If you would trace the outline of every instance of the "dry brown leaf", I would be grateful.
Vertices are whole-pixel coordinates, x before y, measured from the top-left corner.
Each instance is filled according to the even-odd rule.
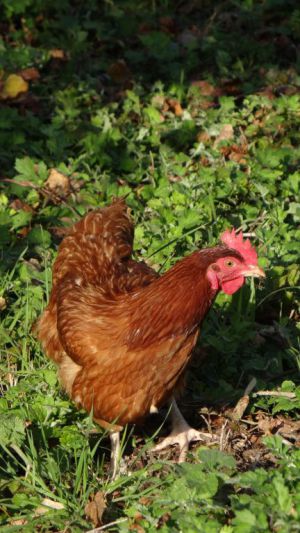
[[[3,99],[12,99],[17,98],[20,94],[28,92],[29,87],[28,82],[24,80],[22,76],[16,74],[12,74],[7,77],[4,84],[0,97]]]
[[[135,523],[131,525],[130,524],[129,531],[134,531],[138,533],[145,533],[145,529],[140,525]]]
[[[19,72],[19,75],[26,81],[34,81],[40,78],[40,74],[37,68],[33,67],[25,69],[24,69]]]
[[[232,151],[229,155],[229,160],[234,161],[241,164],[245,164],[247,163],[247,159],[246,161],[244,154],[238,152]]]
[[[66,60],[67,58],[66,53],[61,49],[51,49],[49,53],[50,57],[54,59]]]
[[[106,508],[106,502],[105,497],[103,492],[98,491],[86,505],[85,508],[85,513],[88,519],[92,521],[95,527],[96,527],[102,524],[102,520],[103,514]]]
[[[150,497],[144,496],[142,496],[139,500],[139,502],[141,505],[148,506],[151,502],[152,501]]]
[[[18,198],[16,198],[9,204],[10,208],[15,210],[16,211],[22,210],[28,212],[33,213],[34,210],[33,209],[29,204],[27,204],[20,199]]]
[[[174,99],[167,99],[166,102],[167,103],[169,108],[175,115],[179,117],[182,116],[183,112],[181,105],[178,100]]]
[[[220,152],[222,153],[225,158],[236,162],[238,163],[245,164],[247,163],[246,156],[248,152],[248,148],[247,144],[241,145],[233,144],[229,146],[223,146],[220,148]]]
[[[211,138],[209,134],[205,131],[201,131],[197,136],[197,141],[205,144],[209,142]]]
[[[4,310],[6,307],[6,299],[2,296],[0,296],[0,311]]]
[[[22,228],[17,231],[18,235],[24,238],[27,237],[28,233],[29,233],[30,229],[29,227],[24,227]]]
[[[53,168],[54,169],[51,169],[47,180],[45,184],[50,191],[55,191],[56,193],[60,195],[65,196],[70,193],[70,182],[69,178],[60,172]]]
[[[19,526],[26,525],[28,522],[28,520],[24,518],[19,518],[21,519],[14,519],[10,520],[9,524],[15,526]]]
[[[262,413],[258,413],[257,416],[258,424],[258,428],[266,435],[271,435],[278,431],[279,429],[283,424],[282,420],[271,418],[266,416]]]

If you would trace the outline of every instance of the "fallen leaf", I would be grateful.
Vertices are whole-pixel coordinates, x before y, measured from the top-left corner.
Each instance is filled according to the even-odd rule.
[[[201,131],[197,136],[197,141],[205,144],[209,142],[211,138],[209,134],[205,131]]]
[[[33,211],[34,211],[32,207],[21,200],[22,199],[17,198],[13,200],[9,205],[10,208],[15,210],[16,211],[22,210],[24,211],[33,213]]]
[[[248,148],[247,144],[240,145],[234,144],[233,145],[227,146],[221,146],[220,151],[226,159],[242,164],[246,164],[247,163],[246,156],[248,152]]]
[[[138,533],[145,533],[145,529],[141,526],[137,524],[134,524],[129,527],[130,532],[131,531],[134,531]]]
[[[92,521],[95,527],[96,527],[102,524],[102,517],[105,510],[107,506],[106,505],[105,497],[103,492],[98,491],[86,505],[85,508],[85,513],[88,519]]]
[[[13,99],[17,97],[21,94],[27,92],[29,88],[28,82],[24,80],[22,76],[14,74],[10,74],[4,83],[3,89],[1,93],[1,99]]]
[[[271,418],[266,416],[262,413],[258,413],[256,419],[257,417],[258,423],[258,427],[266,436],[271,435],[278,431],[279,429],[283,424],[282,420]]]
[[[149,506],[149,505],[151,502],[151,498],[150,498],[146,496],[142,496],[139,500],[139,502],[140,504],[145,506]]]
[[[231,160],[241,164],[246,164],[247,162],[243,153],[235,152],[234,150],[230,153],[229,158],[229,160]]]
[[[19,236],[23,237],[27,237],[28,233],[29,233],[30,229],[29,227],[24,227],[20,229],[19,229],[17,233],[18,233]]]
[[[19,75],[26,81],[34,81],[40,78],[40,74],[38,70],[34,67],[29,68],[25,69],[24,69],[19,72]]]
[[[178,100],[174,99],[167,99],[166,102],[167,103],[169,108],[175,115],[179,117],[182,116],[183,112],[181,105]]]
[[[61,49],[53,49],[49,51],[49,53],[50,57],[54,59],[66,60],[67,58],[66,53]]]
[[[4,310],[6,307],[6,301],[4,297],[2,296],[0,296],[0,311]]]
[[[47,180],[45,184],[48,189],[55,192],[60,195],[65,196],[70,192],[70,183],[69,178],[60,172],[53,168],[54,169],[51,169]]]
[[[17,526],[22,526],[27,524],[28,522],[28,520],[23,518],[19,518],[21,519],[13,519],[9,521],[10,525]]]

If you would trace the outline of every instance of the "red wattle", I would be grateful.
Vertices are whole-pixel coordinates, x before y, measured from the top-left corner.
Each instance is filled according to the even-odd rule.
[[[244,276],[241,276],[232,280],[222,282],[222,288],[223,292],[229,295],[233,294],[235,292],[244,284],[244,280],[245,280]]]

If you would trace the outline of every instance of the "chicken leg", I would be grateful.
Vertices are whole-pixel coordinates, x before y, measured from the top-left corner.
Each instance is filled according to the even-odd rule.
[[[193,441],[205,440],[212,438],[211,434],[198,431],[190,427],[181,413],[174,398],[171,400],[171,407],[170,412],[172,428],[170,435],[152,449],[155,452],[160,451],[171,445],[179,445],[179,455],[178,462],[180,463],[185,461],[189,447],[189,444]]]
[[[114,480],[119,472],[119,465],[121,454],[120,437],[120,433],[119,431],[115,431],[110,433],[111,449],[110,466],[111,476],[111,480]]]

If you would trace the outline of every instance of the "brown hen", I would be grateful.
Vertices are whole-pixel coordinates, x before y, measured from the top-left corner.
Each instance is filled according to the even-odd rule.
[[[201,438],[201,434],[187,425],[172,396],[180,384],[198,336],[199,327],[219,290],[232,294],[244,283],[245,276],[265,276],[258,266],[256,253],[248,241],[243,241],[242,236],[228,231],[222,235],[223,245],[198,251],[183,259],[160,277],[143,262],[131,260],[133,241],[133,225],[124,200],[117,200],[107,207],[90,213],[74,225],[67,237],[61,243],[53,269],[53,285],[49,303],[37,324],[38,336],[48,356],[56,362],[61,382],[68,395],[80,406],[92,413],[96,422],[111,432],[113,476],[116,472],[119,453],[119,433],[125,424],[139,422],[150,412],[156,412],[161,405],[172,399],[171,413],[173,428],[171,435],[156,447],[157,451],[170,444],[180,443],[180,460],[184,460],[190,441]]]

